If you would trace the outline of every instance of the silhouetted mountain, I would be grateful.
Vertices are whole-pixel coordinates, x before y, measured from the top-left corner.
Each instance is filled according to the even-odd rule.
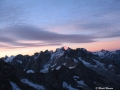
[[[0,90],[4,90],[5,87],[6,89],[5,90],[10,90],[13,88],[18,88],[13,90],[63,90],[95,90],[95,87],[107,87],[112,88],[115,90],[120,90],[120,50],[112,51],[102,50],[98,52],[90,52],[83,48],[79,48],[75,49],[67,48],[67,49],[63,47],[61,48],[57,48],[55,52],[46,50],[47,51],[36,53],[32,56],[26,55],[20,55],[2,58],[1,57],[0,64],[0,76],[1,80],[0,85],[1,89]],[[6,67],[8,68],[6,70],[5,66]]]

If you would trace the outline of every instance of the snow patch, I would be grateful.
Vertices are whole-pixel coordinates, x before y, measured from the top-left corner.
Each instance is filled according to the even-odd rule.
[[[32,70],[27,70],[26,73],[34,73],[34,71]]]
[[[58,50],[57,48],[55,52],[51,54],[51,59],[52,61],[54,57],[55,59],[60,57],[64,55],[64,51],[58,48]]]
[[[7,58],[6,57],[5,62],[12,62],[12,61],[15,57],[16,56],[12,56]]]
[[[77,66],[70,66],[69,69],[72,69],[76,67]]]
[[[57,65],[55,64],[51,66],[49,67],[55,67]]]
[[[78,57],[81,62],[82,60],[82,62],[86,67],[90,67],[92,65],[90,63],[86,62],[86,61],[81,59],[81,57]]]
[[[109,68],[113,68],[114,66],[110,64],[111,65],[108,65]]]
[[[96,52],[93,52],[94,55],[97,55],[102,58],[103,57],[105,53],[100,51]]]
[[[79,82],[77,83],[84,86],[88,86],[83,82],[85,81],[81,80],[76,82]]]
[[[46,64],[42,67],[44,68],[39,71],[42,73],[48,73],[49,65],[51,64]]]
[[[31,82],[26,79],[21,79],[21,82],[25,83],[34,88],[38,90],[45,90],[45,88],[41,85],[35,84]]]
[[[63,63],[64,67],[66,64],[67,63]]]
[[[22,61],[18,60],[15,61],[20,62],[18,63],[22,64]]]
[[[38,55],[39,56],[34,56],[34,60],[35,60],[40,56],[40,52]]]
[[[10,83],[12,87],[13,90],[21,90],[16,84],[10,81]]]
[[[97,65],[91,65],[95,68],[97,68]]]
[[[57,69],[55,70],[59,70],[61,67],[61,66],[59,66],[55,68]]]
[[[96,60],[94,60],[96,63],[99,68],[100,66],[100,68],[105,70],[106,69],[103,63],[100,62]]]
[[[79,90],[72,87],[70,86],[72,85],[69,85],[65,82],[63,82],[62,86],[63,84],[63,88],[66,88],[70,90]]]
[[[75,63],[78,63],[78,60],[74,59],[73,59]]]
[[[79,79],[79,76],[73,76],[74,79]]]

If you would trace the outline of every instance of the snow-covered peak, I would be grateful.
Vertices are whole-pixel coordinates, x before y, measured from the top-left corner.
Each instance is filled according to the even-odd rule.
[[[94,55],[97,55],[102,58],[108,53],[111,53],[109,51],[102,49],[101,51],[93,52]]]
[[[16,56],[10,56],[12,57],[8,57],[3,61],[7,62],[11,62],[15,57]]]
[[[103,57],[105,53],[100,51],[96,52],[93,52],[94,55],[98,55],[99,57]]]
[[[51,54],[51,61],[54,57],[55,59],[64,55],[64,50],[61,48],[57,48],[56,51]]]
[[[26,73],[34,73],[34,71],[32,70],[27,70]]]
[[[108,57],[106,58],[111,57],[118,52],[114,51],[110,51],[104,50],[102,49],[101,51],[93,52],[94,55],[97,55],[102,58]]]
[[[57,48],[55,52],[53,52],[57,54],[64,53],[64,48],[62,46],[61,48]]]
[[[69,48],[67,46],[63,46],[64,50],[67,50]]]
[[[64,51],[69,49],[69,47],[65,46],[64,46],[60,48],[55,49],[57,50],[55,51],[62,50]]]

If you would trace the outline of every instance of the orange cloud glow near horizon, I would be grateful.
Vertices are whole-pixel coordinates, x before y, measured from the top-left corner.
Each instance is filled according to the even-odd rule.
[[[103,49],[111,51],[118,50],[120,49],[120,45],[119,47],[120,43],[120,41],[116,40],[112,41],[106,42],[108,41],[104,42],[106,41],[102,42],[104,41],[98,42],[88,43],[74,44],[64,43],[63,45],[53,46],[48,46],[38,47],[34,47],[20,48],[15,48],[11,49],[1,48],[0,51],[0,57],[4,57],[6,54],[8,56],[21,54],[24,55],[28,55],[26,54],[31,55],[32,55],[37,52],[48,50],[52,50],[55,51],[57,47],[58,48],[61,48],[62,46],[66,46],[73,49],[80,48],[84,48],[88,50],[89,51],[93,51],[91,52],[97,51],[101,51],[99,50]]]

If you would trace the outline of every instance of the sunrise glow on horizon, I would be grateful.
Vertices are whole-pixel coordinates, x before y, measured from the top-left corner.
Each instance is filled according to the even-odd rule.
[[[6,55],[10,56],[13,55],[23,54],[24,55],[29,54],[27,55],[32,55],[36,52],[44,51],[47,50],[51,50],[55,51],[57,49],[55,48],[60,48],[64,46],[66,46],[65,48],[69,47],[73,49],[80,48],[84,48],[88,50],[89,51],[99,51],[102,49],[113,51],[116,50],[120,50],[120,1],[118,0],[101,0],[97,1],[89,0],[50,0],[33,0],[24,0],[26,1],[17,0],[11,1],[13,0],[0,0],[0,57],[4,57]]]

